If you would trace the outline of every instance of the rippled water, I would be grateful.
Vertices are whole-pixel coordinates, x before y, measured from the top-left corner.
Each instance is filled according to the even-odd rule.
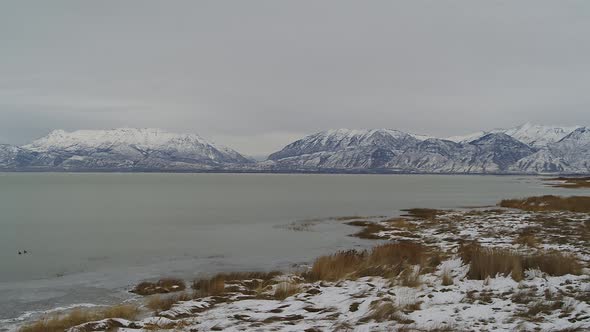
[[[572,194],[571,190],[551,188],[544,185],[537,178],[500,176],[392,175],[286,175],[254,174],[106,174],[0,173],[0,326],[8,324],[6,319],[20,316],[27,312],[80,303],[108,303],[129,297],[125,289],[139,280],[167,275],[188,277],[224,270],[288,268],[293,264],[310,261],[316,256],[340,249],[367,246],[370,242],[348,237],[356,229],[325,218],[347,215],[396,215],[402,208],[420,207],[443,208],[495,204],[499,199],[549,193],[558,194]],[[289,225],[312,219],[321,219],[308,230],[296,231]],[[18,255],[19,250],[30,251],[25,255]]]

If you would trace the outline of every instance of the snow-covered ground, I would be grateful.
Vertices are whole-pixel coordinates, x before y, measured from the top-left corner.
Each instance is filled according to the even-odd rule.
[[[494,208],[480,208],[451,211],[430,210],[411,212],[408,216],[378,221],[373,236],[394,241],[411,241],[420,243],[441,254],[442,260],[434,269],[420,274],[418,283],[412,287],[405,286],[395,277],[371,276],[345,279],[338,281],[307,281],[299,274],[285,274],[274,277],[266,287],[253,291],[251,279],[225,282],[226,293],[180,301],[167,310],[146,314],[137,321],[109,319],[72,328],[70,332],[101,331],[117,327],[122,331],[417,331],[590,331],[590,247],[588,243],[590,231],[590,214],[562,212],[532,212]],[[516,281],[509,275],[498,275],[481,280],[470,279],[468,275],[470,266],[461,260],[459,250],[461,243],[467,243],[476,239],[482,247],[507,249],[524,254],[547,253],[553,250],[576,256],[583,268],[581,274],[550,275],[537,269],[525,270],[522,280]],[[277,287],[294,286],[293,295],[282,300],[274,296]],[[523,234],[533,234],[534,240],[521,241]],[[343,222],[356,221],[350,218],[342,218]]]

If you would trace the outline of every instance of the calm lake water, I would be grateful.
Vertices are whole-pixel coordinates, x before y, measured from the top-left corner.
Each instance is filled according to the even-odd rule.
[[[357,229],[327,218],[350,215],[397,215],[401,209],[415,207],[450,208],[495,204],[499,199],[540,194],[588,194],[588,191],[576,191],[547,187],[534,177],[417,175],[286,175],[254,174],[106,174],[0,173],[0,327],[11,325],[31,313],[80,303],[101,304],[116,302],[130,297],[126,290],[137,281],[164,276],[179,276],[188,278],[224,270],[288,269],[294,264],[309,262],[317,256],[345,248],[366,247],[372,242],[347,237]],[[290,225],[312,219],[322,220],[305,231],[295,231]],[[19,250],[30,251],[25,255],[18,255]]]

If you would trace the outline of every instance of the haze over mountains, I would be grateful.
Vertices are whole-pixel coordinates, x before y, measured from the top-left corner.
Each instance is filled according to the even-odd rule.
[[[530,174],[551,173],[590,174],[590,128],[580,127],[541,126],[528,123],[514,128],[475,133],[470,135],[439,138],[413,134],[391,129],[340,129],[324,131],[307,136],[270,155],[266,161],[257,162],[229,148],[214,144],[194,134],[175,134],[156,129],[141,129],[125,128],[109,130],[82,130],[71,132],[57,130],[25,146],[0,145],[0,169],[14,171],[49,170],[90,171],[183,171],[310,172],[435,173],[479,174]]]

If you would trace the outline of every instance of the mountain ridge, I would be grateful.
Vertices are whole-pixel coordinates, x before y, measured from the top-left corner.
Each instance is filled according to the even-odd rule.
[[[590,174],[590,129],[582,126],[544,126],[527,123],[513,128],[478,132],[473,134],[443,138],[415,134],[393,129],[334,129],[321,131],[296,140],[268,156],[267,160],[257,162],[228,147],[216,144],[196,134],[175,133],[153,128],[120,128],[105,130],[77,130],[73,131],[55,130],[42,137],[22,146],[0,145],[0,169],[12,171],[44,170],[71,171],[100,170],[109,171],[167,171],[274,172],[392,173],[511,174],[540,174],[551,173]]]

